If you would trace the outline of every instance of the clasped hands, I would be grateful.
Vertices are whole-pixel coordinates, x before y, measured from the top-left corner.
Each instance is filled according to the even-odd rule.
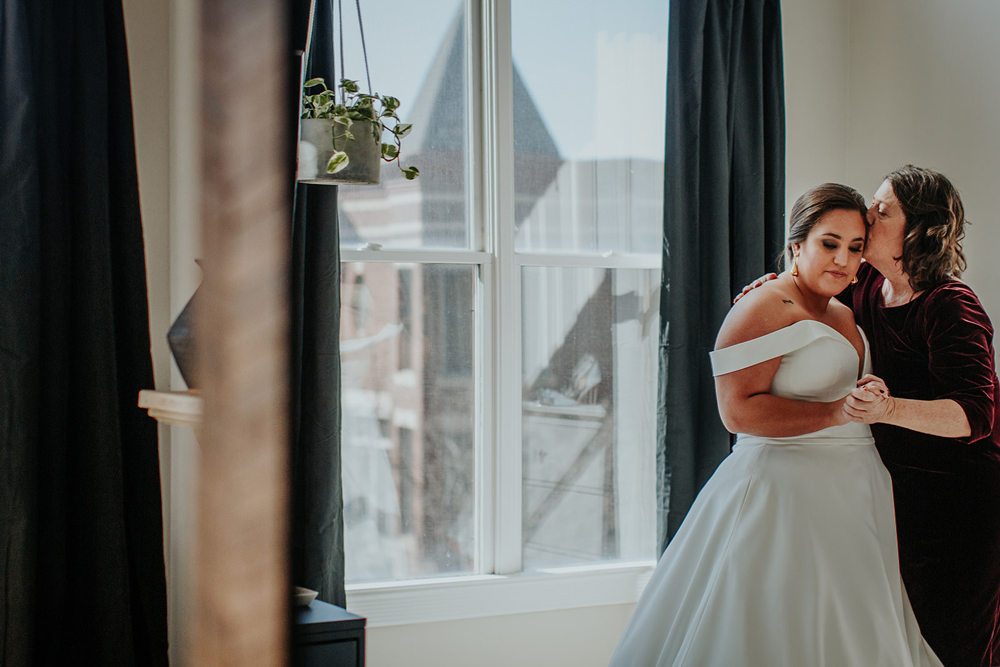
[[[881,422],[892,412],[894,406],[887,387],[881,379],[871,374],[867,374],[858,381],[857,385],[845,399],[842,408],[843,412],[852,421],[870,424]]]

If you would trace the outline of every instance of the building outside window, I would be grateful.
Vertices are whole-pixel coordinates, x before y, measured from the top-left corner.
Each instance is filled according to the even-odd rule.
[[[403,141],[402,162],[419,166],[421,177],[407,182],[394,164],[384,166],[380,186],[341,187],[343,428],[346,570],[349,587],[433,577],[536,572],[656,559],[655,451],[658,320],[663,204],[667,5],[651,0],[536,2],[529,0],[384,0],[365,23],[371,77],[377,91],[401,98],[401,116],[415,128]],[[348,76],[365,71],[360,59],[346,62]]]

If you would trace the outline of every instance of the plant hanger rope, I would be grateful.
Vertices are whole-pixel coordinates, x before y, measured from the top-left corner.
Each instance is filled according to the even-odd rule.
[[[369,94],[372,94],[372,88],[370,80],[370,76],[366,49],[364,32],[360,4],[360,0],[356,0],[357,14],[358,12],[359,30],[361,39],[362,49],[365,65]]]
[[[360,0],[356,0],[359,29],[364,60],[367,84],[368,84],[368,94],[373,95],[372,90],[363,24],[362,15],[360,5]],[[337,0],[339,33],[341,80],[345,79],[344,34],[342,8],[342,0]],[[341,98],[343,103],[345,94],[344,90],[341,88]]]
[[[344,60],[344,34],[343,27],[342,4],[342,0],[338,0],[337,4],[338,8],[339,46],[340,44],[340,58],[341,80],[342,81],[346,78]],[[345,92],[341,87],[341,103],[344,104],[346,99]]]

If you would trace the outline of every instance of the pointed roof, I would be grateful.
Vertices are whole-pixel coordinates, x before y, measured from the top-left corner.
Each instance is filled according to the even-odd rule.
[[[464,151],[466,138],[466,110],[464,90],[466,81],[465,34],[465,11],[463,3],[453,18],[413,106],[413,110],[406,122],[413,123],[413,130],[405,141],[407,152],[412,155],[426,151]],[[559,158],[558,149],[516,67],[513,68],[514,151]]]

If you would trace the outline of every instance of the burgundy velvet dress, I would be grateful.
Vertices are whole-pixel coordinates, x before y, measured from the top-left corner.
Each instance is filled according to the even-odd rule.
[[[1000,388],[995,370],[992,324],[972,290],[960,281],[949,281],[925,292],[906,305],[886,308],[880,292],[885,278],[865,262],[858,274],[859,282],[839,297],[850,307],[869,340],[874,374],[883,379],[894,397],[925,400],[950,398],[963,407],[971,427],[970,438],[941,438],[882,423],[871,426],[877,449],[892,478],[901,574],[922,633],[946,667],[1000,665],[1000,401]]]

